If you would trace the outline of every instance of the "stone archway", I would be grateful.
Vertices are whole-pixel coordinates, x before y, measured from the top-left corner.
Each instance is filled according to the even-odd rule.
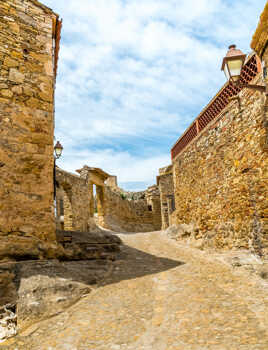
[[[98,217],[98,224],[102,226],[104,222],[105,218],[106,209],[105,204],[105,181],[111,176],[102,170],[103,169],[84,166],[82,169],[76,170],[80,175],[80,177],[86,179],[89,188],[90,204],[90,217],[94,219],[94,194],[93,187],[95,184],[96,188],[97,207]]]

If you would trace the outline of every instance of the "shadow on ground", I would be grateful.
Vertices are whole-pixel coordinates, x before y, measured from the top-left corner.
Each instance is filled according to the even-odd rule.
[[[126,245],[121,245],[121,251],[117,256],[115,261],[105,260],[94,260],[70,261],[60,262],[56,260],[36,261],[28,261],[8,263],[4,263],[0,264],[0,274],[8,276],[9,273],[15,275],[13,281],[17,291],[20,289],[22,279],[27,280],[36,276],[45,276],[52,279],[57,278],[63,279],[88,285],[93,285],[98,283],[107,284],[116,283],[122,280],[137,278],[152,274],[156,274],[176,267],[184,264],[184,262],[156,256],[144,252]],[[4,296],[0,292],[0,299]],[[5,303],[9,302],[7,297]],[[110,277],[106,278],[110,273]],[[71,283],[69,286],[71,290]]]
[[[116,283],[125,280],[134,279],[148,275],[155,274],[172,269],[185,263],[156,256],[123,244],[119,237],[108,231],[101,233],[87,233],[63,232],[63,238],[71,235],[72,239],[70,244],[71,256],[75,257],[76,261],[40,260],[29,260],[5,263],[0,263],[0,312],[4,318],[12,314],[12,327],[20,332],[26,329],[42,320],[50,318],[62,312],[98,287]],[[85,260],[79,260],[80,254]],[[3,340],[9,335],[5,334]]]
[[[123,245],[117,259],[114,263],[114,267],[113,271],[110,276],[100,284],[105,285],[113,283],[117,283],[123,280],[128,280],[162,272],[175,268],[186,263],[181,261],[160,257],[146,253],[140,250],[130,247],[126,245]]]
[[[90,293],[92,289],[97,287],[120,282],[120,281],[134,279],[148,275],[155,274],[172,269],[176,267],[184,264],[184,262],[156,256],[144,252],[126,245],[121,245],[121,250],[116,256],[116,260],[112,261],[108,259],[96,259],[77,261],[59,261],[55,260],[35,261],[25,261],[0,264],[0,307],[8,304],[17,305],[18,319],[24,327],[40,319],[49,317],[63,311],[68,307],[79,300],[82,296]]]

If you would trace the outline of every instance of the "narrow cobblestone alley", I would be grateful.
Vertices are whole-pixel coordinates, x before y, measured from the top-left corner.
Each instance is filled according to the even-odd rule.
[[[256,275],[243,270],[238,271],[218,259],[213,255],[185,246],[169,239],[161,231],[152,233],[124,234],[119,235],[125,243],[119,260],[115,261],[112,273],[96,290],[56,317],[42,322],[28,329],[3,349],[22,350],[268,350],[268,313],[267,282]]]

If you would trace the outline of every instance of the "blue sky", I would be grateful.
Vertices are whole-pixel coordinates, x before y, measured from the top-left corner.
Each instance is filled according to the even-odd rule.
[[[86,164],[90,166],[99,167],[111,174],[118,176],[119,186],[129,190],[141,190],[154,183],[159,168],[170,164],[170,149],[181,134],[217,92],[225,82],[225,78],[220,70],[222,59],[229,45],[234,43],[246,53],[250,53],[250,42],[266,0],[69,0],[40,0],[63,18],[63,26],[56,93],[56,138],[61,141],[64,147],[63,157],[57,163],[65,169],[72,172]]]

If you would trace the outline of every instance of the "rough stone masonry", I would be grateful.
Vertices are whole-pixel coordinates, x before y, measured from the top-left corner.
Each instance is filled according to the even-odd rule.
[[[247,89],[243,89],[239,94],[240,100],[235,99],[226,106],[215,119],[210,122],[173,160],[173,171],[176,208],[175,214],[177,225],[188,224],[188,232],[181,232],[181,236],[199,241],[199,246],[226,249],[251,249],[258,255],[262,256],[268,253],[268,186],[267,182],[268,172],[268,164],[266,144],[267,132],[265,121],[265,94]],[[252,80],[253,84],[263,84],[264,80],[261,70]],[[223,90],[214,97],[215,101]],[[248,60],[253,59],[253,54]]]
[[[105,205],[103,214],[99,219],[99,223],[102,227],[119,232],[148,232],[162,229],[161,228],[161,219],[160,196],[158,187],[155,185],[150,187],[145,191],[139,193],[131,192],[128,193],[119,188],[106,186],[104,188],[104,201]]]
[[[171,216],[175,209],[174,194],[174,189],[172,169],[172,165],[169,165],[169,166],[159,169],[159,174],[157,177],[157,183],[159,187],[160,194],[161,208],[162,224],[162,228],[163,230],[168,228],[172,223],[172,221]]]
[[[53,175],[54,95],[55,80],[61,23],[57,15],[51,10],[34,0],[1,0],[0,5],[0,152],[0,233],[1,237],[0,250],[0,259],[47,256],[51,257],[55,255],[55,223],[53,203]]]
[[[57,167],[56,172],[57,187],[56,192],[56,220],[57,228],[66,231],[93,232],[98,231],[96,221],[101,227],[118,232],[148,232],[161,229],[161,221],[160,198],[159,190],[156,185],[149,187],[146,191],[138,192],[127,192],[117,186],[117,178],[108,174],[101,169],[85,166],[81,169],[77,170],[80,176],[65,171]],[[93,185],[97,186],[95,199],[93,192]],[[95,209],[97,216],[94,216]]]

